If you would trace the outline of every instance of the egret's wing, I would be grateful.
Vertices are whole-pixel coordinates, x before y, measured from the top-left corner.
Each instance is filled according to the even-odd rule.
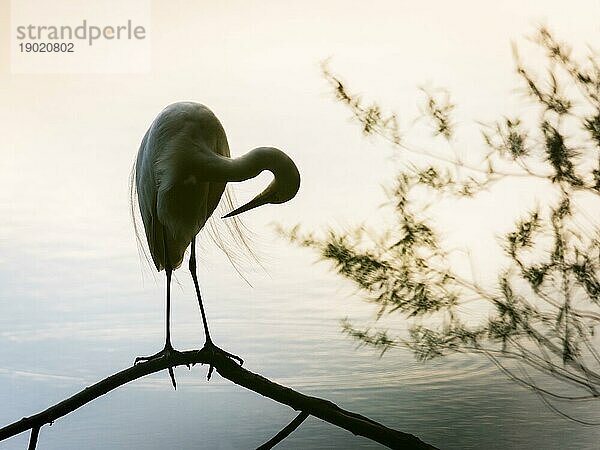
[[[147,160],[150,156],[147,152],[148,129],[141,142],[138,153],[130,175],[130,207],[138,249],[138,251],[150,265],[154,265],[159,271],[163,268],[164,254],[163,228],[158,222],[156,207],[156,185],[151,165]],[[141,230],[143,226],[145,234],[147,246],[143,242]],[[143,177],[138,176],[143,172]],[[144,184],[141,184],[143,178]]]

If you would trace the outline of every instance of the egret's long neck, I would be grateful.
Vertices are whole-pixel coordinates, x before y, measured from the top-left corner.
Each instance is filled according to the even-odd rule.
[[[198,165],[195,169],[200,178],[205,181],[226,182],[235,182],[244,181],[255,177],[264,170],[269,170],[274,172],[272,157],[270,149],[261,148],[257,148],[240,157],[236,158],[230,158],[214,154],[203,154],[198,161]]]

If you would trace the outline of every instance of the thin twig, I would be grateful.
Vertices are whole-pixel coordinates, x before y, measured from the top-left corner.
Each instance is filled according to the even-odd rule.
[[[294,431],[309,415],[307,412],[301,411],[291,422],[266,443],[258,447],[256,450],[270,450]]]
[[[31,431],[29,444],[28,446],[28,450],[35,450],[36,448],[39,435],[40,428],[38,425],[37,427],[33,427]]]

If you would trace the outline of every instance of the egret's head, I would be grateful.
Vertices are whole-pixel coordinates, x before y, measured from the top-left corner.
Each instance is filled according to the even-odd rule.
[[[260,147],[255,149],[251,152],[260,166],[260,170],[268,170],[272,172],[274,176],[273,180],[266,189],[249,202],[224,216],[224,218],[230,217],[266,204],[278,204],[286,202],[294,198],[299,189],[300,183],[300,175],[296,165],[290,157],[282,151],[273,147]]]

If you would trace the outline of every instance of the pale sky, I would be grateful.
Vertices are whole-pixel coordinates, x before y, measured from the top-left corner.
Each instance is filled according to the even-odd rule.
[[[147,74],[11,75],[7,51],[9,3],[2,0],[1,26],[0,119],[2,126],[0,145],[0,232],[11,247],[39,244],[63,246],[64,235],[94,248],[100,254],[117,249],[127,255],[135,253],[127,207],[127,177],[140,140],[153,118],[165,105],[182,99],[204,103],[216,113],[226,129],[233,155],[240,155],[259,145],[273,145],[282,148],[295,159],[302,173],[302,188],[296,199],[286,205],[265,207],[246,216],[250,226],[259,231],[275,218],[288,223],[303,222],[310,227],[356,223],[373,214],[384,198],[380,187],[394,172],[389,160],[392,151],[375,139],[363,139],[357,127],[348,120],[348,112],[333,100],[319,69],[319,61],[331,57],[330,67],[347,81],[353,90],[398,112],[405,127],[418,114],[419,86],[426,84],[448,87],[458,108],[459,125],[473,128],[475,120],[490,120],[517,112],[525,104],[515,90],[519,83],[514,73],[510,42],[515,41],[527,52],[525,36],[533,33],[537,24],[544,23],[579,50],[600,41],[600,2],[527,1],[484,2],[478,1],[389,1],[351,2],[152,1],[151,18],[152,71]],[[258,180],[236,188],[240,202],[250,197],[269,181],[265,173]]]

